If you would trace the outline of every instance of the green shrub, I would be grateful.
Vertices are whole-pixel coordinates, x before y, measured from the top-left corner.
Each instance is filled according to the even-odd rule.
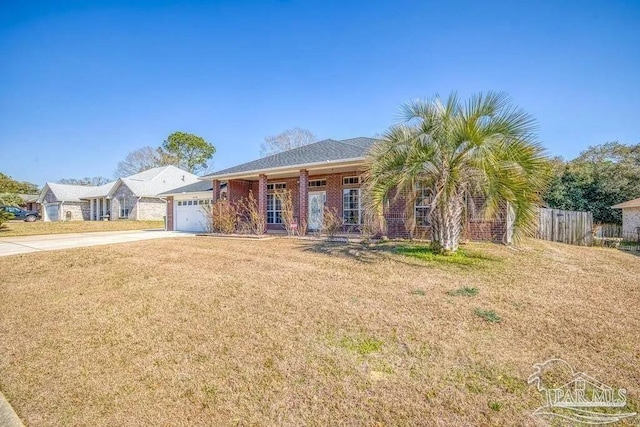
[[[492,310],[487,310],[479,309],[479,308],[475,310],[475,314],[478,316],[491,323],[497,323],[501,322],[501,318]]]
[[[4,225],[4,223],[14,218],[14,214],[0,210],[0,227],[1,229]]]
[[[447,292],[448,295],[453,296],[462,296],[469,297],[476,296],[478,293],[478,289],[474,287],[463,286],[463,287],[453,290]]]

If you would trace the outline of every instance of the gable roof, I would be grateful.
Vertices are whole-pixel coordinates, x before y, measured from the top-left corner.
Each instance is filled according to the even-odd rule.
[[[621,203],[611,206],[613,208],[621,209],[625,208],[640,207],[640,198],[636,198],[638,199],[634,199]]]
[[[306,165],[318,163],[337,162],[351,160],[363,160],[368,150],[376,141],[374,138],[359,137],[337,141],[339,140],[328,139],[320,141],[307,145],[271,155],[266,157],[245,163],[229,168],[201,177],[201,179],[210,179],[226,175],[241,173]]]
[[[127,186],[136,197],[153,197],[157,196],[161,193],[174,189],[177,187],[198,182],[199,178],[195,175],[174,166],[165,166],[163,167],[153,168],[128,177],[120,178],[113,186],[108,193],[106,197],[111,197],[118,187],[123,184]]]
[[[79,202],[81,198],[87,197],[90,193],[96,189],[96,187],[90,186],[75,185],[63,184],[47,182],[43,188],[38,198],[38,202],[44,202],[44,197],[49,190],[51,191],[57,201]]]
[[[50,190],[57,201],[70,202],[78,202],[84,199],[105,197],[110,197],[120,184],[124,183],[137,197],[153,197],[161,193],[186,184],[198,182],[199,178],[195,175],[174,166],[163,166],[154,168],[99,186],[89,186],[62,184],[47,182],[38,197],[38,202],[42,202],[46,193]]]
[[[87,187],[90,189],[82,198],[103,197],[110,192],[117,181],[113,181],[106,184],[99,186],[91,186]]]
[[[36,202],[39,196],[38,194],[17,194],[17,196],[21,198],[25,203],[34,202]]]

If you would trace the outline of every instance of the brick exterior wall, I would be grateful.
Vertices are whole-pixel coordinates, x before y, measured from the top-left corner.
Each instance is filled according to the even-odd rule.
[[[249,190],[251,187],[251,182],[244,180],[230,180],[227,185],[227,200],[233,204],[237,204],[239,201],[248,196]]]
[[[464,220],[464,231],[463,238],[467,240],[492,241],[495,242],[505,242],[507,231],[507,208],[506,205],[500,208],[496,215],[496,218],[492,220],[483,219],[480,211],[476,217],[470,214],[468,210]],[[483,199],[478,201],[480,204],[484,203]]]
[[[112,220],[121,219],[136,219],[135,213],[136,205],[138,199],[126,185],[120,184],[111,199],[111,204],[110,215]],[[129,210],[129,215],[123,218],[120,215],[121,208],[124,203]]]
[[[311,175],[305,170],[301,170],[300,176],[281,179],[271,179],[262,174],[257,181],[231,180],[227,183],[228,200],[234,203],[248,195],[250,190],[258,201],[261,211],[266,217],[267,207],[267,184],[276,183],[286,183],[287,190],[291,191],[295,217],[299,221],[301,215],[308,216],[308,191],[326,191],[326,206],[337,211],[339,215],[343,215],[343,188],[360,188],[360,185],[343,185],[343,177],[360,176],[362,172],[357,170],[327,175]],[[481,219],[465,217],[463,227],[465,239],[503,242],[506,234],[506,206],[499,214],[496,220],[488,221]],[[405,206],[407,198],[402,196],[397,198],[392,194],[385,212],[386,234],[392,238],[410,238],[406,225],[407,214]],[[413,238],[430,239],[431,231],[429,226],[416,227]],[[326,180],[326,187],[314,187],[309,190],[308,181],[321,179]],[[282,230],[283,226],[279,224],[268,224],[267,229],[272,230]]]
[[[638,234],[637,229],[640,225],[640,207],[636,207],[634,208],[626,208],[622,209],[623,234],[626,236],[629,235],[635,236]]]
[[[308,185],[309,175],[307,170],[301,170],[298,184],[299,188],[298,202],[297,219],[298,225],[303,219],[306,221],[308,217]],[[295,201],[296,198],[296,193],[292,192],[292,196]]]
[[[405,205],[407,198],[403,195],[397,198],[397,192],[393,191],[389,196],[389,202],[385,214],[385,218],[387,233],[390,237],[401,238],[406,238],[410,236],[405,224],[406,220],[406,209]],[[418,237],[424,237],[424,230],[421,230],[421,235]]]
[[[213,180],[213,195],[212,199],[214,203],[221,197],[221,185],[219,180]]]
[[[63,202],[61,215],[59,219],[64,220],[76,221],[89,220],[90,214],[90,206],[88,201],[84,201],[80,202]]]
[[[53,203],[58,201],[51,190],[49,189],[46,193],[43,199],[43,203]]]
[[[257,189],[254,195],[257,199],[258,205],[258,209],[261,215],[266,216],[267,208],[267,179],[266,175],[262,174],[259,177]]]
[[[59,204],[58,220],[67,220],[67,213],[68,211],[70,216],[68,220],[74,221],[90,220],[90,206],[89,201],[80,201],[78,202],[62,202],[61,209]],[[43,203],[54,203],[59,202],[51,190],[49,189],[46,193],[43,199]],[[43,210],[44,206],[40,209]]]
[[[162,220],[166,213],[166,205],[165,201],[157,198],[141,198],[136,204],[132,213],[131,218],[141,220]]]

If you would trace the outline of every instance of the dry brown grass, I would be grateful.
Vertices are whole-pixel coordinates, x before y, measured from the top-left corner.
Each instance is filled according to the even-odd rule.
[[[202,238],[152,241],[0,258],[0,388],[28,425],[373,425],[534,425],[528,415],[542,403],[542,395],[526,383],[532,364],[557,356],[615,387],[626,387],[632,409],[640,402],[639,284],[640,258],[610,249],[574,247],[545,242],[528,242],[528,249],[517,251],[501,246],[474,243],[469,249],[490,256],[482,265],[467,266],[426,261],[363,247],[283,239],[259,241]],[[473,313],[477,309],[495,310],[502,322],[491,324]],[[452,291],[466,286],[478,289],[476,296],[458,296]]]
[[[0,230],[0,238],[7,237],[33,235],[58,234],[73,233],[136,230],[164,228],[164,221],[146,221],[118,220],[116,221],[64,221],[48,222],[38,221],[34,222],[14,221],[5,224]]]

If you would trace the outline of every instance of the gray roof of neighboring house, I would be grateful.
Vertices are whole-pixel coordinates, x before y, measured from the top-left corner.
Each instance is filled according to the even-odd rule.
[[[110,191],[109,196],[113,193],[119,185],[124,184],[131,190],[133,194],[139,197],[155,197],[165,192],[187,184],[191,184],[199,182],[199,178],[195,175],[174,166],[166,166],[150,169],[128,177],[120,178]]]
[[[342,140],[337,140],[327,139],[272,155],[260,159],[245,163],[210,174],[201,178],[217,177],[216,176],[263,170],[315,163],[328,162],[334,162],[351,159],[359,159],[364,157],[369,149],[376,141],[374,138],[360,137]]]
[[[17,194],[17,196],[21,198],[25,203],[38,201],[37,200],[39,196],[38,194],[32,195],[34,194]]]
[[[634,199],[614,205],[611,207],[614,208],[620,209],[629,208],[640,207],[640,198],[636,198],[638,199]]]
[[[105,197],[111,190],[117,181],[113,181],[106,184],[99,186],[91,186],[87,188],[91,189],[82,197],[84,198],[101,197]]]
[[[186,184],[190,184],[200,182],[197,176],[174,166],[164,166],[150,169],[100,186],[91,186],[73,185],[53,183],[46,183],[37,201],[42,201],[47,189],[51,190],[57,201],[77,202],[83,199],[102,197],[108,197],[120,184],[124,183],[137,197],[154,197],[164,192]]]
[[[74,185],[53,183],[47,182],[42,191],[38,199],[39,202],[42,202],[48,189],[51,191],[57,201],[79,202],[81,198],[85,197],[96,188],[91,186]]]

